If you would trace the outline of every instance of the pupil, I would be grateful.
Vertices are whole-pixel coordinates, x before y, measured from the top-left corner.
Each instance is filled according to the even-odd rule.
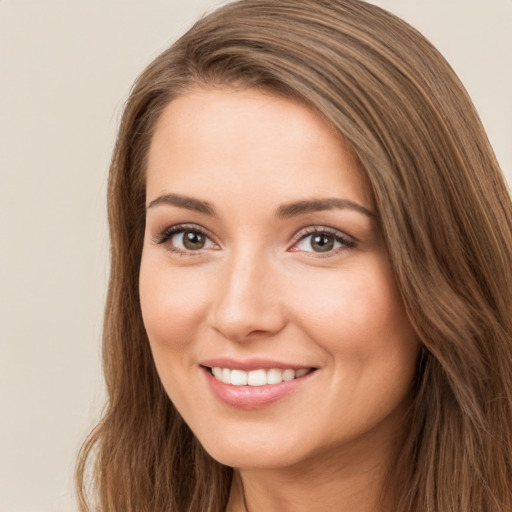
[[[333,237],[328,235],[323,234],[321,235],[317,235],[312,238],[311,245],[313,249],[317,252],[326,252],[332,250],[334,245],[334,241]]]
[[[184,233],[183,242],[184,246],[188,249],[200,249],[204,247],[205,241],[204,236],[199,233],[191,231],[187,231]]]

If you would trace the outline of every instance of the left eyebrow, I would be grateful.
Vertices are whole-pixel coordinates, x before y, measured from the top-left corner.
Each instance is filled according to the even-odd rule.
[[[164,194],[151,201],[145,209],[149,209],[162,204],[167,204],[197,212],[213,217],[218,216],[213,206],[209,202],[191,197],[178,194]]]
[[[347,199],[335,198],[323,198],[321,199],[305,200],[287,203],[278,207],[275,214],[278,219],[285,219],[307,213],[335,209],[348,209],[356,211],[365,215],[373,219],[377,218],[377,214],[374,212],[357,203]]]

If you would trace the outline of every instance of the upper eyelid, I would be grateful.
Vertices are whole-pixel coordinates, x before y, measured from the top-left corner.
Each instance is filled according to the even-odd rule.
[[[354,241],[354,242],[358,242],[357,238],[349,234],[344,231],[332,227],[320,225],[313,225],[302,228],[296,232],[293,236],[293,241],[298,241],[306,236],[316,233],[326,233],[335,235],[339,235],[344,238],[347,238]]]
[[[152,238],[153,241],[158,244],[162,244],[174,235],[183,231],[190,229],[198,232],[209,238],[212,242],[219,246],[221,245],[210,231],[201,225],[193,223],[182,223],[168,226],[163,229],[158,231]],[[347,239],[355,243],[358,242],[357,238],[339,229],[323,225],[310,225],[297,230],[293,235],[291,241],[294,244],[302,239],[315,233],[326,233],[339,236],[341,238]]]
[[[157,232],[152,238],[153,241],[158,244],[162,244],[174,235],[181,232],[189,230],[196,231],[209,238],[213,242],[217,244],[215,237],[211,234],[209,230],[197,224],[191,223],[182,223],[184,224],[179,224],[168,226],[163,229],[157,231]]]
[[[320,258],[325,258],[334,257],[347,250],[351,250],[359,245],[359,240],[342,230],[326,226],[317,225],[306,227],[296,232],[292,242],[286,249],[287,252],[299,252],[295,247],[298,247],[299,243],[316,233],[324,233],[334,237],[342,246],[325,252],[305,251],[300,251],[309,257]]]

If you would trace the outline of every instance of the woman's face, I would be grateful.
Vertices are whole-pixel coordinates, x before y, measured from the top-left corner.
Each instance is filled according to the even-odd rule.
[[[313,111],[299,103],[253,90],[225,89],[200,89],[172,100],[159,120],[149,152],[147,174],[147,219],[140,277],[140,295],[143,318],[160,378],[173,403],[208,452],[220,462],[234,467],[272,468],[291,467],[321,459],[373,454],[392,443],[408,403],[418,355],[415,337],[404,310],[381,238],[371,192],[355,158],[339,138]]]

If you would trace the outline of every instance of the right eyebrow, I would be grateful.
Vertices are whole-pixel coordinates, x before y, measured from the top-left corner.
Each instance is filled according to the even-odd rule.
[[[216,210],[209,202],[178,194],[174,194],[165,194],[158,197],[151,201],[146,207],[147,210],[161,204],[167,204],[183,208],[210,216],[215,217],[217,216]]]
[[[363,214],[373,219],[378,217],[376,213],[353,201],[346,199],[334,197],[335,198],[324,198],[308,200],[302,200],[281,205],[276,212],[276,216],[281,219],[297,216],[307,213],[335,209],[350,209]]]

